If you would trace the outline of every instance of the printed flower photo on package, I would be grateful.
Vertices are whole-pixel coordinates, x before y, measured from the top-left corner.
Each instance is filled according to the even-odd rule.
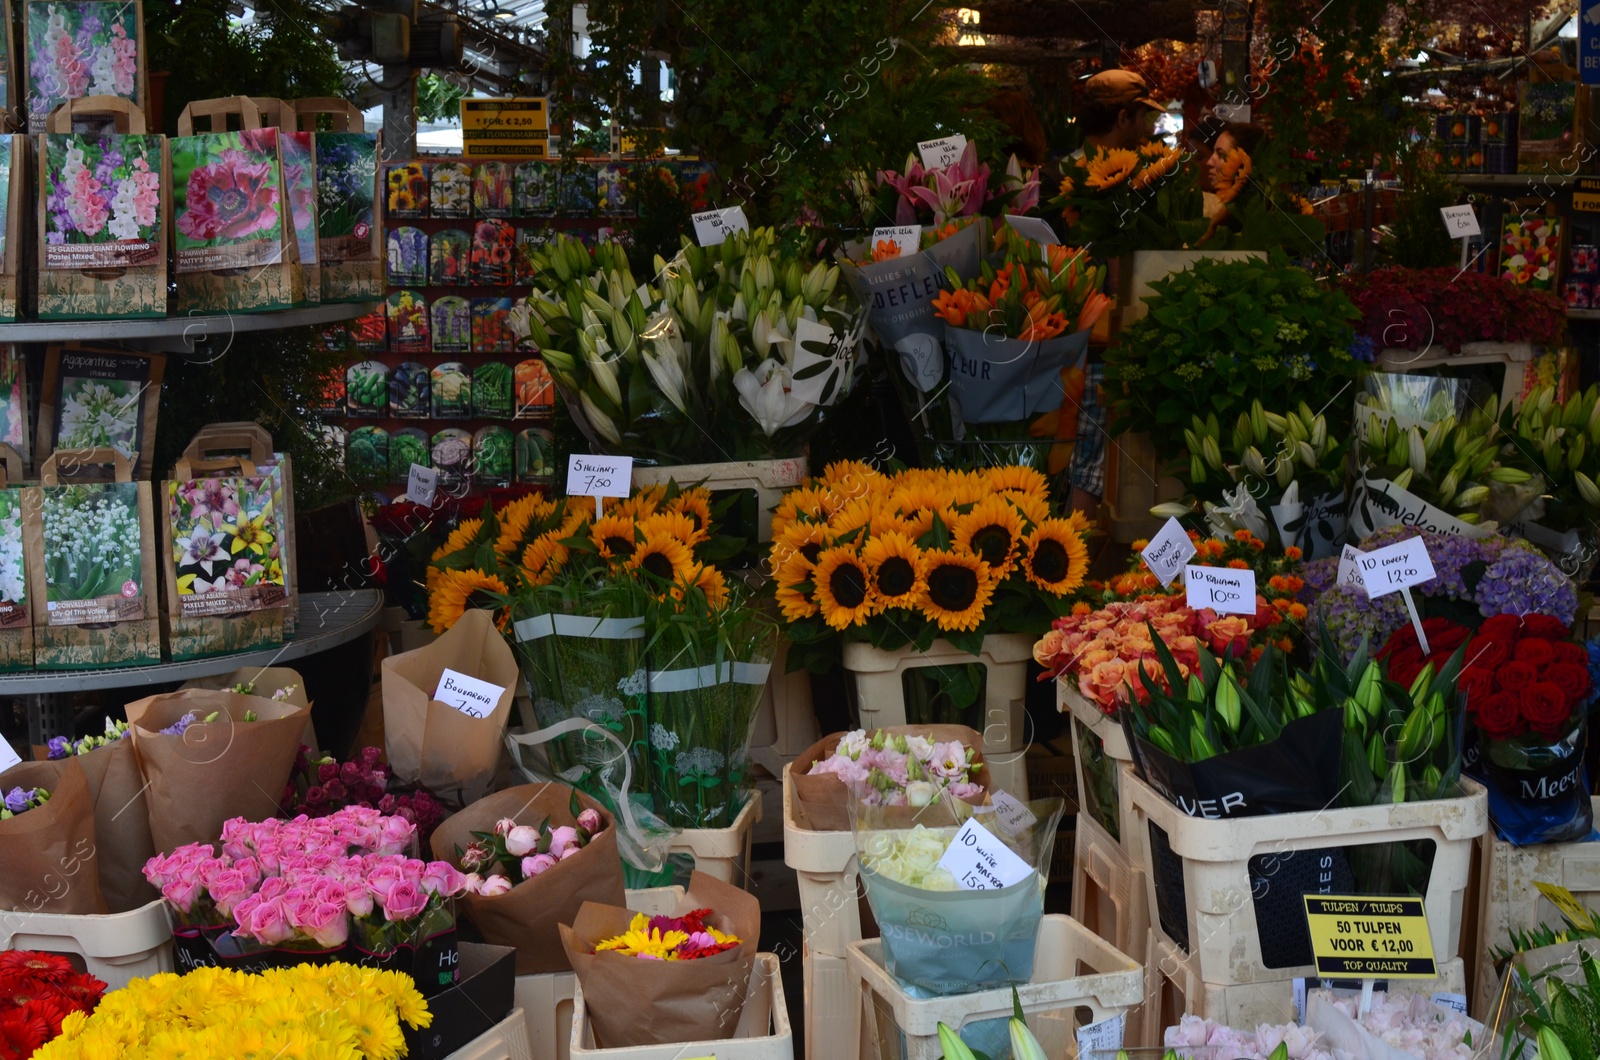
[[[64,350],[60,352],[57,371],[56,420],[53,435],[53,449],[112,448],[130,458],[137,456],[143,445],[143,411],[149,385],[150,361],[146,358]]]
[[[574,172],[558,172],[556,176],[556,190],[557,212],[569,216],[592,216],[596,211],[596,177],[595,170],[586,165],[580,165]]]
[[[428,283],[437,286],[459,286],[468,284],[470,235],[463,229],[446,229],[432,235],[429,247]]]
[[[282,262],[285,230],[280,197],[282,175],[276,128],[172,137],[170,150],[173,179],[175,270],[185,273],[254,267]]]
[[[44,132],[48,113],[62,102],[98,95],[115,96],[142,104],[139,68],[140,15],[137,3],[102,0],[38,0],[26,4],[25,24],[28,110],[31,132]]]
[[[506,162],[483,162],[476,167],[473,178],[473,205],[478,217],[509,217],[513,215],[514,166]]]
[[[127,608],[126,601],[137,601],[145,588],[142,583],[141,528],[138,483],[80,483],[40,487],[46,601],[52,624],[76,624],[119,620]]]
[[[28,403],[26,387],[26,366],[23,354],[14,345],[2,345],[0,349],[0,442],[14,448],[26,463],[29,454]]]
[[[301,265],[316,265],[319,261],[319,238],[317,216],[317,201],[316,158],[313,132],[284,132],[279,137],[284,185],[290,206],[290,216]]]
[[[509,326],[511,298],[490,299],[472,299],[471,308],[472,349],[476,353],[500,354],[513,352],[515,337]]]
[[[167,508],[179,606],[182,614],[195,616],[274,606],[287,601],[281,556],[282,542],[271,478],[260,475],[168,482]]]
[[[434,300],[432,306],[432,319],[433,323],[432,346],[433,352],[441,354],[464,354],[472,351],[471,306],[467,299],[457,296],[445,296]]]
[[[514,228],[503,220],[491,219],[476,223],[470,253],[470,267],[471,283],[487,287],[509,285],[513,278],[512,261],[516,238]]]
[[[514,215],[518,217],[538,217],[554,215],[555,210],[554,179],[555,168],[548,162],[530,161],[519,165],[515,171],[514,184]]]
[[[430,322],[428,301],[419,293],[411,290],[402,290],[391,293],[387,300],[389,323],[389,344],[391,352],[402,353],[413,353],[426,352],[430,349]]]
[[[429,256],[429,237],[423,230],[409,226],[399,226],[388,230],[386,241],[387,279],[390,286],[422,286],[428,284]]]
[[[429,214],[429,179],[426,166],[420,162],[392,163],[387,166],[385,176],[387,193],[386,216],[398,219],[426,218]]]
[[[317,192],[316,221],[319,240],[319,261],[334,262],[367,259],[371,257],[371,238],[374,221],[374,201],[377,167],[375,135],[363,133],[317,133],[315,140],[316,161],[315,174]]]
[[[0,629],[28,625],[30,621],[27,605],[22,520],[23,511],[21,488],[11,487],[0,491]]]
[[[449,162],[439,162],[428,166],[430,186],[430,213],[434,218],[467,218],[472,216],[472,167],[463,163]]]
[[[163,137],[140,135],[83,136],[75,134],[47,134],[44,138],[44,267],[50,269],[117,268],[158,264],[161,253],[162,195],[161,182]]]

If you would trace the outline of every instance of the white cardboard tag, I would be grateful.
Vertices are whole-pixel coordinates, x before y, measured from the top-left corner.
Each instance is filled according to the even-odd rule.
[[[1443,220],[1451,239],[1462,239],[1481,235],[1481,230],[1471,203],[1440,208]]]
[[[1143,561],[1164,587],[1168,587],[1196,552],[1196,547],[1176,518],[1169,518],[1141,554]]]
[[[1339,586],[1350,585],[1364,585],[1359,566],[1359,560],[1365,553],[1351,545],[1345,544],[1342,549],[1335,584]]]
[[[700,246],[707,247],[721,244],[731,235],[737,232],[748,231],[749,225],[742,207],[736,206],[726,208],[703,211],[692,215],[697,240]]]
[[[474,718],[486,718],[492,713],[505,689],[474,677],[446,668],[432,698]]]
[[[1195,609],[1210,608],[1220,613],[1229,614],[1254,615],[1256,611],[1256,593],[1255,574],[1253,570],[1190,565],[1186,570],[1186,597],[1188,606]]]
[[[1369,597],[1375,598],[1433,580],[1436,575],[1423,538],[1413,538],[1367,552],[1359,561],[1360,571]]]
[[[1020,882],[1034,872],[1031,867],[974,818],[969,818],[957,832],[949,847],[939,861],[938,866],[950,871],[962,889],[977,890],[1000,889]]]
[[[1467,1004],[1467,999],[1464,994],[1443,992],[1433,994],[1430,999],[1433,1003],[1465,1015],[1468,1011]]]
[[[1008,215],[1006,221],[1018,234],[1035,243],[1046,246],[1059,244],[1059,240],[1047,222],[1040,218],[1014,215]]]
[[[1076,1032],[1079,1058],[1087,1057],[1095,1053],[1119,1051],[1123,1048],[1125,1033],[1125,1014],[1118,1015],[1080,1027]]]
[[[917,225],[880,227],[873,230],[871,244],[868,249],[869,253],[881,242],[889,242],[895,245],[897,252],[895,257],[902,257],[916,252],[919,248],[921,227]]]
[[[1003,790],[998,790],[992,793],[991,805],[996,814],[997,823],[1009,834],[1015,836],[1037,823],[1037,818],[1025,804]]]
[[[0,774],[19,764],[23,761],[7,740],[0,736]]]
[[[569,458],[569,465],[566,491],[569,496],[589,496],[619,498],[627,497],[631,490],[632,457],[602,456],[587,454],[572,454]]]
[[[409,468],[406,493],[409,500],[413,503],[432,508],[436,497],[439,477],[439,473],[436,469],[412,463]]]
[[[931,140],[918,142],[918,150],[924,167],[929,169],[947,166],[959,160],[967,145],[965,135],[955,134],[951,136]]]

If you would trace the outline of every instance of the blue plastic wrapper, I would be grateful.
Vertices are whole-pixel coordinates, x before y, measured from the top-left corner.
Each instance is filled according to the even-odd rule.
[[[1584,762],[1587,724],[1583,720],[1564,736],[1547,742],[1532,734],[1509,740],[1488,740],[1481,733],[1464,758],[1466,772],[1487,787],[1489,815],[1499,838],[1516,846],[1600,840],[1600,835],[1595,832],[1588,776]]]

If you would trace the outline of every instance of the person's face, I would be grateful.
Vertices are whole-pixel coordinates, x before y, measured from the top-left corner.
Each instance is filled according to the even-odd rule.
[[[1115,143],[1111,146],[1128,149],[1135,149],[1153,139],[1157,117],[1157,113],[1143,106],[1131,109],[1125,109],[1119,113],[1117,124],[1114,130]]]
[[[1211,177],[1211,160],[1215,154],[1213,146],[1198,140],[1186,139],[1185,145],[1192,152],[1193,162],[1197,166],[1198,180],[1202,191],[1212,192],[1215,190]]]
[[[1217,139],[1212,153],[1205,163],[1205,179],[1211,186],[1208,190],[1215,190],[1217,176],[1228,154],[1235,149],[1236,145],[1230,133],[1224,131]]]

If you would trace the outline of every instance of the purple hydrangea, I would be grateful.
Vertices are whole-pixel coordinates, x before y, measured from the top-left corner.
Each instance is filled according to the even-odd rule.
[[[1522,615],[1532,613],[1551,615],[1570,625],[1575,617],[1577,602],[1576,592],[1572,583],[1550,559],[1531,548],[1514,545],[1505,548],[1499,558],[1490,564],[1479,584],[1473,598],[1484,617],[1502,614]]]
[[[1303,582],[1302,590],[1298,595],[1298,600],[1309,607],[1334,585],[1337,576],[1339,556],[1330,556],[1304,563],[1296,572]]]
[[[1321,595],[1308,617],[1311,621],[1307,630],[1313,644],[1319,643],[1321,628],[1326,628],[1334,643],[1347,659],[1354,655],[1365,638],[1371,652],[1376,652],[1394,632],[1409,622],[1402,594],[1392,593],[1375,600],[1369,598],[1364,588],[1358,585],[1334,586]]]

